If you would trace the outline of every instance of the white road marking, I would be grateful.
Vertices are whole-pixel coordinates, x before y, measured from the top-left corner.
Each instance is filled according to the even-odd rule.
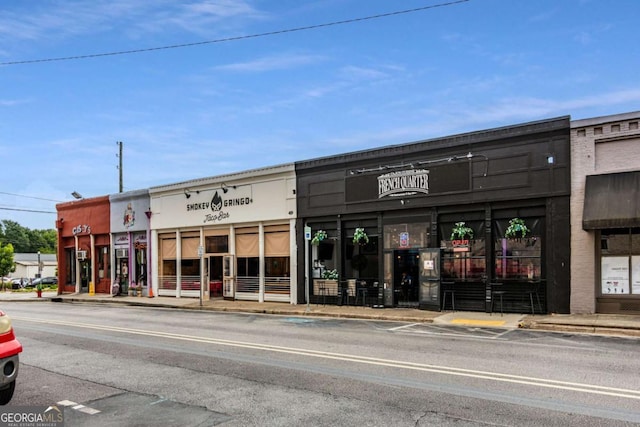
[[[401,329],[408,328],[409,328],[420,324],[416,323],[412,323],[414,324],[410,324],[386,329],[387,330],[392,331],[396,331]]]
[[[68,407],[70,407],[75,410],[85,413],[89,415],[94,415],[99,413],[102,411],[71,401],[67,400],[63,400],[58,402],[57,401],[57,405]]]
[[[640,390],[634,390],[532,377],[509,374],[426,364],[362,356],[261,344],[170,333],[92,324],[30,318],[15,317],[12,319],[49,325],[55,324],[65,326],[122,333],[126,334],[147,336],[233,347],[267,351],[358,363],[441,374],[446,375],[483,379],[491,381],[513,383],[548,388],[640,400]]]

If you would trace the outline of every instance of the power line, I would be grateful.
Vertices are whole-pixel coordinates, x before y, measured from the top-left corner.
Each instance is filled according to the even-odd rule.
[[[190,47],[208,44],[228,42],[276,35],[287,33],[311,30],[333,26],[355,23],[364,21],[417,12],[437,8],[450,6],[470,1],[471,0],[457,0],[449,2],[405,10],[391,12],[363,17],[307,26],[285,29],[250,35],[230,37],[226,38],[207,41],[180,44],[158,47],[92,54],[63,57],[41,59],[17,61],[5,62],[0,62],[0,65],[7,66],[59,61],[64,61],[130,54],[181,48]]]
[[[55,214],[58,212],[54,211],[49,211],[30,209],[11,208],[7,207],[0,207],[0,210],[20,211],[26,212],[45,213],[51,214]]]
[[[0,194],[10,195],[18,197],[34,199],[39,200],[49,201],[58,203],[62,203],[62,201],[51,199],[44,198],[32,196],[29,196],[18,194],[6,192],[0,192]]]

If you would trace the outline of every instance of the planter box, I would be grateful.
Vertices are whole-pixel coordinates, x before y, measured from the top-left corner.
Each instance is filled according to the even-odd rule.
[[[314,279],[313,290],[313,295],[322,295],[322,292],[320,290],[321,287],[324,287],[325,291],[324,290],[324,295],[329,296],[329,295],[333,296],[337,295],[338,287],[338,280],[322,279]]]

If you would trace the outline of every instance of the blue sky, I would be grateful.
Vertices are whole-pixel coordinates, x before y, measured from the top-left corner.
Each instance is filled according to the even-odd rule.
[[[72,190],[89,197],[118,193],[118,141],[123,141],[123,174],[125,191],[348,152],[566,115],[579,119],[640,110],[640,49],[638,23],[640,4],[637,0],[472,0],[374,19],[259,37],[249,36],[440,5],[439,0],[276,0],[156,0],[150,3],[125,0],[3,0],[0,4],[0,141],[3,171],[0,192],[0,219],[11,219],[30,229],[54,228],[55,214],[28,211],[55,211],[56,201],[70,201]],[[61,61],[21,62],[108,53],[237,38],[241,39],[169,49]]]

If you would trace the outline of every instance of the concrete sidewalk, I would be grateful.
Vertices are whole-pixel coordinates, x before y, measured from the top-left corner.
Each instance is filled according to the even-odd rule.
[[[233,301],[220,299],[204,300],[201,305],[199,299],[166,297],[135,297],[125,296],[113,297],[105,295],[67,294],[59,296],[54,292],[43,292],[42,298],[37,298],[36,292],[0,292],[0,304],[6,301],[37,302],[95,303],[118,304],[182,309],[269,314],[289,316],[310,316],[429,323],[474,327],[521,328],[543,330],[640,337],[640,315],[616,315],[600,314],[570,315],[538,315],[506,313],[502,316],[498,313],[470,312],[438,312],[406,308],[375,308],[350,305],[346,306],[306,304],[294,305],[284,303],[245,301]]]

